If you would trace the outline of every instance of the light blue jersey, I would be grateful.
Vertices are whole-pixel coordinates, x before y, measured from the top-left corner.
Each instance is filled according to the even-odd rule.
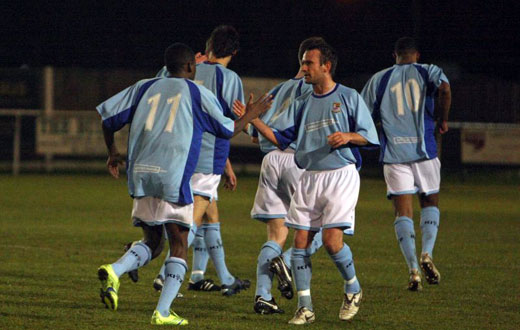
[[[371,145],[378,145],[377,133],[369,111],[360,95],[354,90],[337,83],[333,90],[326,94],[318,95],[312,93],[296,99],[286,112],[282,114],[273,126],[286,122],[285,128],[273,130],[281,149],[287,148],[292,142],[296,141],[295,161],[299,167],[308,170],[329,170],[341,168],[349,164],[356,164],[359,169],[361,165],[361,157],[357,146],[349,144],[333,149],[328,143],[327,137],[331,134],[337,132],[354,132],[364,137]]]
[[[381,143],[381,155],[380,160],[385,163],[404,163],[437,157],[437,148],[434,133],[435,129],[434,110],[434,97],[437,90],[443,81],[449,83],[447,78],[441,69],[434,65],[412,63],[414,64],[398,64],[377,73],[368,81],[362,92],[362,96],[373,114],[374,120],[381,121],[383,131],[380,137]]]
[[[271,107],[263,114],[259,118],[267,125],[274,129],[287,127],[287,123],[278,122],[276,127],[274,124],[277,120],[289,107],[295,99],[303,95],[309,95],[312,91],[312,85],[304,83],[304,78],[293,78],[289,80],[279,84],[269,91],[268,94],[273,96],[273,102]],[[254,127],[251,124],[249,128],[249,133],[251,136],[258,137],[261,151],[267,153],[278,148],[270,142],[264,137],[258,133]],[[295,150],[295,143],[291,143],[290,147]]]
[[[205,62],[197,64],[195,82],[204,86],[214,93],[218,100],[223,110],[225,116],[234,120],[236,117],[232,111],[232,105],[235,100],[239,100],[244,104],[244,98],[242,82],[236,73],[217,63]],[[204,133],[199,160],[195,172],[199,173],[214,174],[222,174],[224,171],[226,160],[229,154],[230,144],[229,140],[220,138],[210,134]],[[167,76],[168,72],[165,67],[156,76]]]
[[[134,198],[148,196],[160,198],[164,200],[182,205],[191,204],[193,200],[190,183],[199,155],[203,133],[206,132],[227,139],[231,138],[234,130],[234,122],[222,114],[222,109],[216,97],[206,88],[186,79],[174,78],[155,78],[140,81],[124,90],[97,106],[97,110],[101,116],[105,127],[114,132],[130,123],[127,162],[128,184],[129,194]]]

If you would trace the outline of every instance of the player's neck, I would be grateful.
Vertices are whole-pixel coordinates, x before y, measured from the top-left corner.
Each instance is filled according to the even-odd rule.
[[[231,60],[232,56],[230,55],[226,57],[220,58],[215,57],[211,52],[210,55],[208,57],[208,62],[221,64],[222,65],[226,68]]]
[[[336,84],[332,79],[333,78],[328,78],[323,80],[323,81],[313,85],[313,89],[314,93],[318,95],[322,95],[327,93],[334,89],[334,88]]]
[[[401,65],[417,63],[417,57],[415,56],[397,56],[396,59],[396,64]]]

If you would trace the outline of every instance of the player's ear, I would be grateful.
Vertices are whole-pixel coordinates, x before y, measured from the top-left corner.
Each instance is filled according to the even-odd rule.
[[[420,58],[420,52],[417,51],[416,54],[416,61],[418,62]]]
[[[326,72],[330,73],[331,72],[332,64],[330,61],[327,61],[323,64],[326,70]]]

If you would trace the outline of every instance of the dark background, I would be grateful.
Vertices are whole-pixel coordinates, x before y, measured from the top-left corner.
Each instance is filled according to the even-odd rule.
[[[288,78],[297,71],[298,65],[296,56],[299,43],[305,38],[315,35],[322,36],[338,50],[340,57],[338,76],[343,77],[359,72],[372,73],[393,64],[391,53],[394,40],[405,35],[416,37],[422,49],[421,62],[441,64],[470,73],[477,73],[515,81],[520,80],[519,1],[425,1],[380,0],[320,1],[171,1],[88,1],[62,1],[57,3],[41,1],[5,1],[1,6],[2,18],[1,22],[0,67],[41,66],[100,68],[159,68],[162,64],[162,55],[165,48],[174,41],[186,42],[196,50],[203,50],[205,41],[214,27],[220,24],[233,24],[241,35],[241,51],[229,67],[241,75]]]

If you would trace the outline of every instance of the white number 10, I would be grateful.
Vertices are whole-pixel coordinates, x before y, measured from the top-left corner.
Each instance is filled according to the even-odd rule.
[[[420,87],[417,81],[413,78],[408,80],[405,84],[404,93],[404,98],[403,95],[403,89],[401,81],[397,83],[390,88],[390,91],[396,95],[397,103],[397,111],[398,115],[404,115],[404,100],[406,100],[407,107],[411,109],[414,112],[418,112],[419,108],[420,98]]]
[[[167,103],[171,105],[169,118],[164,131],[172,133],[174,123],[176,116],[177,111],[179,106],[181,97],[181,93],[174,96],[167,99]],[[154,125],[157,108],[161,97],[161,93],[157,93],[148,99],[148,104],[152,104],[151,105],[150,111],[145,124],[145,131],[151,131]]]

